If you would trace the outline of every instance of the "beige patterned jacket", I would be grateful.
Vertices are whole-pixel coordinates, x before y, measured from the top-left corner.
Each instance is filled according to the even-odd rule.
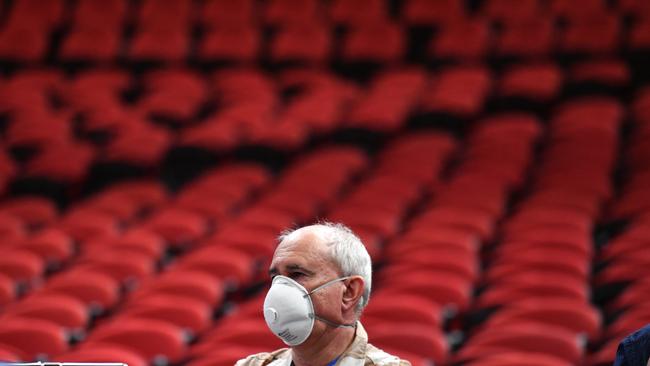
[[[368,343],[368,335],[359,321],[356,327],[356,333],[355,338],[350,346],[339,358],[334,366],[411,366],[410,362],[389,354],[379,349]],[[287,348],[283,348],[269,353],[261,353],[249,356],[237,362],[235,366],[292,366],[292,360],[291,350]]]

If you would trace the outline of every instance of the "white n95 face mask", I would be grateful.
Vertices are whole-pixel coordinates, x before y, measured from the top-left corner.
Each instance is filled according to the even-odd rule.
[[[332,284],[350,278],[344,277],[335,279],[315,288],[310,293],[301,285],[292,279],[285,276],[278,275],[273,278],[272,284],[265,298],[263,310],[266,323],[272,332],[290,346],[300,345],[308,338],[312,331],[315,319],[317,319],[333,327],[354,327],[354,324],[340,324],[321,318],[315,314],[312,301],[310,295],[315,292]]]

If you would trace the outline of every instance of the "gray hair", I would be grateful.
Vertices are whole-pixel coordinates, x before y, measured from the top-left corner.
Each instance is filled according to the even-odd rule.
[[[340,223],[321,222],[308,227],[313,229],[315,234],[319,236],[327,245],[330,249],[330,255],[341,271],[343,276],[359,276],[363,278],[364,282],[364,288],[362,296],[356,309],[359,315],[369,302],[372,280],[372,266],[371,259],[365,247],[359,237],[348,227]],[[296,233],[307,227],[303,227],[297,229],[284,231],[278,238],[280,243],[288,239],[291,240]]]

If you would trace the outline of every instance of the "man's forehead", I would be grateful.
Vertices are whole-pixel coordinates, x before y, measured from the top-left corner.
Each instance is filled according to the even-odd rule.
[[[319,236],[312,232],[308,231],[304,231],[295,235],[291,235],[285,238],[278,246],[273,257],[272,266],[281,264],[292,265],[296,265],[304,267],[308,267],[320,264],[329,260],[328,248],[322,241]]]

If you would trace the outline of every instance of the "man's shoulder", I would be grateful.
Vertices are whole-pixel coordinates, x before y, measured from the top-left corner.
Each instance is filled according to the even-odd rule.
[[[275,360],[281,358],[285,355],[289,348],[283,348],[270,352],[264,352],[250,355],[243,359],[237,361],[236,366],[262,366],[267,365]]]
[[[411,366],[411,363],[409,361],[401,359],[398,357],[390,354],[370,344],[368,344],[366,348],[366,358],[370,361],[372,365],[381,366]]]

